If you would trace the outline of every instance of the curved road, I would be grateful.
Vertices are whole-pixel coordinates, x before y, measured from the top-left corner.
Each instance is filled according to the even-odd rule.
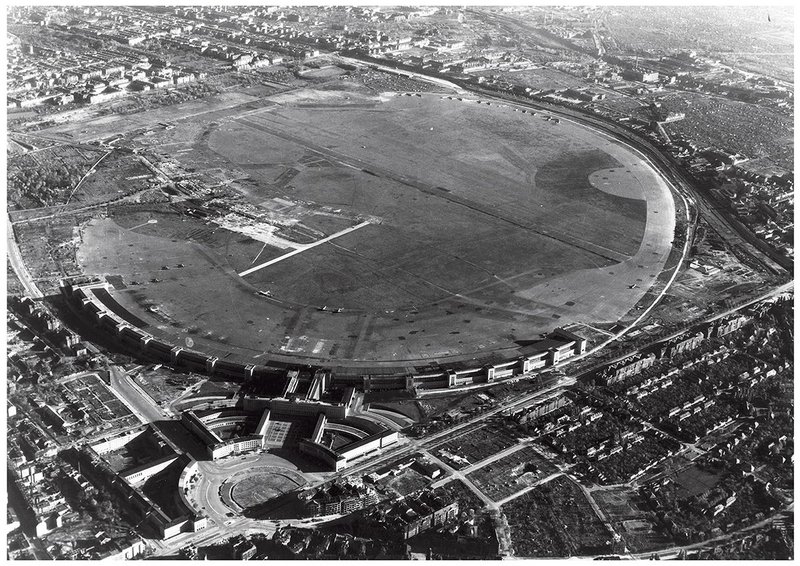
[[[7,230],[7,257],[17,277],[25,290],[27,295],[34,299],[43,297],[42,293],[38,288],[35,283],[23,261],[21,255],[14,233],[11,221],[8,217],[6,220]]]
[[[136,384],[133,381],[122,368],[112,365],[109,369],[111,385],[112,389],[119,395],[136,416],[145,423],[171,419],[172,417],[164,412],[161,408],[156,405],[153,399]]]

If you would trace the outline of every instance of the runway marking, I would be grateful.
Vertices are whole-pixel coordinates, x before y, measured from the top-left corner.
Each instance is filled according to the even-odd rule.
[[[245,276],[291,257],[304,251],[326,243],[334,239],[347,234],[371,224],[369,220],[356,225],[326,237],[318,241],[298,248],[288,253],[246,270],[238,274],[241,277]]]
[[[267,245],[267,243],[265,242],[261,249],[251,262],[251,264],[252,266],[255,262],[261,255],[265,249]]]

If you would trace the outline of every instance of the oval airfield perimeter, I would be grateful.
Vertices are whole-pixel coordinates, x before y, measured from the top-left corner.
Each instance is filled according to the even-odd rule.
[[[371,93],[355,88],[309,89],[267,97],[257,107],[217,113],[212,121],[183,119],[154,146],[164,159],[192,172],[215,172],[230,198],[178,199],[146,209],[120,209],[85,226],[78,260],[87,275],[121,276],[123,283],[112,289],[113,298],[147,324],[147,331],[200,350],[263,364],[268,360],[347,367],[406,366],[512,358],[552,329],[574,323],[613,324],[636,306],[662,271],[672,248],[676,214],[670,187],[640,155],[606,135],[548,113],[447,93]],[[173,153],[168,147],[172,138],[188,140]]]

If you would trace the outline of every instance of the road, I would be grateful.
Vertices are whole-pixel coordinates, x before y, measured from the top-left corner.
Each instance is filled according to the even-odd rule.
[[[350,468],[337,475],[359,475],[390,460],[395,460],[417,452],[425,453],[451,474],[451,478],[460,479],[486,505],[487,509],[498,512],[502,504],[517,496],[517,494],[500,501],[493,501],[480,491],[466,476],[468,472],[489,462],[492,458],[459,472],[432,455],[430,451],[440,443],[445,442],[460,432],[470,427],[476,426],[505,410],[526,404],[538,397],[545,396],[556,390],[562,389],[574,384],[576,378],[552,376],[541,389],[502,403],[496,407],[467,421],[420,439],[410,439],[396,448]],[[198,500],[209,515],[216,515],[216,525],[212,532],[199,533],[197,541],[217,540],[234,533],[236,528],[253,527],[260,524],[262,529],[270,528],[257,521],[241,518],[223,520],[229,511],[217,494],[218,482],[207,482],[202,478],[198,486]],[[209,474],[224,477],[252,465],[248,460],[221,467],[217,464],[207,464],[212,467],[204,471]],[[725,316],[759,300],[790,290],[794,286],[792,281],[770,291],[758,298],[718,314],[714,318]],[[328,481],[335,475],[331,475],[309,485],[309,487]],[[507,544],[501,549],[509,556],[511,546]],[[499,531],[497,535],[505,540],[505,534]],[[602,513],[593,505],[595,512],[602,517]],[[510,448],[502,453],[511,452],[518,448]]]
[[[793,290],[794,285],[794,281],[789,281],[771,289],[758,296],[703,319],[697,321],[692,324],[695,326],[711,322],[726,317],[752,305],[770,298]],[[604,366],[609,365],[628,357],[633,353],[644,349],[658,343],[665,342],[686,332],[685,328],[667,336],[659,338],[650,343],[641,345],[635,349],[626,351],[620,355],[614,358],[581,370],[581,373],[576,376],[577,381],[590,375],[598,369]],[[564,363],[575,361],[580,358],[576,357],[571,359]],[[588,353],[580,357],[585,357]]]
[[[158,544],[157,555],[170,555],[187,544],[208,545],[239,533],[253,532],[272,533],[277,528],[290,522],[270,522],[241,517],[228,517],[232,512],[219,497],[219,489],[222,482],[235,473],[252,467],[254,463],[253,457],[247,456],[221,462],[201,462],[202,474],[190,497],[197,508],[201,508],[210,518],[210,527],[197,533],[187,533]],[[395,460],[417,452],[422,452],[438,462],[441,467],[450,472],[451,478],[459,479],[480,499],[489,510],[496,513],[496,525],[503,555],[510,556],[513,552],[510,539],[501,514],[500,506],[520,494],[515,494],[501,501],[493,501],[480,491],[466,476],[468,470],[459,472],[432,455],[429,451],[469,427],[478,426],[483,422],[505,410],[526,404],[535,399],[574,384],[575,378],[553,376],[543,388],[500,404],[496,407],[467,421],[420,439],[410,439],[396,448],[346,470],[341,473],[321,476],[307,487],[318,485],[336,476],[361,474],[389,460]],[[115,368],[112,374],[112,384],[117,391],[123,392],[129,403],[152,420],[164,418],[159,409],[153,406],[152,400],[131,383],[124,373]],[[791,288],[791,284],[787,284],[764,295],[773,295]],[[469,468],[469,471],[482,465],[488,461]],[[671,551],[665,550],[663,555],[668,556]],[[541,481],[546,481],[553,478],[549,477]]]
[[[122,368],[113,365],[109,367],[111,387],[139,419],[146,423],[172,419],[171,416],[165,413],[155,402],[152,398],[148,395],[136,384],[133,381]]]
[[[196,533],[185,533],[157,544],[156,556],[164,556],[172,554],[182,547],[191,544],[198,546],[209,545],[234,535],[257,532],[271,534],[280,527],[292,524],[298,524],[299,520],[261,520],[235,515],[233,510],[224,503],[220,495],[220,490],[225,482],[235,475],[247,470],[274,466],[280,458],[268,453],[251,453],[241,456],[232,456],[216,461],[202,461],[198,463],[200,476],[188,495],[189,500],[193,507],[209,517],[209,527]],[[303,474],[313,479],[319,478],[318,474]],[[301,473],[295,467],[294,471]],[[318,484],[323,481],[320,477]]]
[[[595,500],[590,490],[573,476],[566,473],[566,477],[581,490],[586,500],[589,504],[596,516],[605,526],[614,539],[619,539],[619,536],[613,527],[612,523],[607,516],[602,510]]]
[[[155,546],[154,557],[165,557],[173,555],[182,548],[192,545],[197,547],[213,545],[225,539],[241,534],[247,534],[262,533],[270,536],[278,529],[279,525],[243,518],[233,518],[222,524],[215,524],[195,533],[184,533],[171,538],[166,541],[159,541]]]
[[[565,120],[588,127],[607,138],[623,143],[633,152],[637,154],[655,170],[661,172],[665,182],[671,186],[680,199],[687,219],[691,219],[690,203],[684,195],[685,191],[676,190],[676,179],[671,175],[663,175],[664,167],[654,160],[654,156],[643,147],[641,143],[634,144],[626,137],[620,136],[619,132],[613,131],[605,124],[589,123],[575,112],[568,114],[560,112],[561,108],[553,105],[541,105],[500,96],[496,93],[489,92],[466,85],[462,85],[467,89],[495,99],[510,103],[514,105],[541,109],[546,106],[548,110],[558,114]],[[684,244],[680,258],[666,283],[653,300],[639,315],[635,320],[618,332],[580,356],[564,362],[563,365],[594,354],[621,338],[643,321],[660,302],[676,279],[690,250],[693,230],[692,222],[687,222]],[[541,229],[531,229],[538,234],[553,238],[563,243],[575,246],[615,261],[620,258],[609,258],[603,250],[568,236],[551,234]],[[354,158],[349,159],[338,156],[333,156],[342,162],[360,168],[378,172],[385,177],[392,178],[393,174]],[[425,183],[404,177],[396,177],[395,180],[427,192]],[[249,123],[254,128],[266,130],[274,135],[281,134],[263,126]],[[471,202],[456,202],[485,213]],[[424,80],[432,80],[429,76],[408,72],[412,75]],[[458,88],[455,84],[443,81],[447,85]],[[448,194],[448,201],[456,198]],[[350,59],[349,62],[358,62],[358,59]],[[292,135],[292,141],[298,142]]]
[[[210,527],[199,532],[183,534],[158,544],[157,555],[167,555],[188,544],[206,545],[244,531],[261,532],[272,532],[280,525],[293,523],[289,521],[271,523],[243,517],[227,517],[232,511],[221,499],[219,491],[222,482],[237,472],[253,466],[262,456],[257,454],[216,462],[200,462],[202,474],[195,487],[190,494],[191,503],[210,517]],[[409,439],[395,448],[336,474],[320,474],[304,487],[310,488],[344,475],[361,475],[367,470],[390,460],[396,460],[419,451],[434,448],[438,443],[447,441],[455,434],[468,427],[475,426],[506,409],[527,403],[538,397],[573,384],[574,379],[554,376],[553,382],[543,388],[507,402],[469,420],[421,439]],[[478,490],[471,482],[464,481],[488,507],[497,510],[497,505]],[[148,404],[139,396],[137,407]],[[460,478],[462,474],[454,471]],[[130,395],[135,401],[137,396]]]
[[[460,94],[465,94],[467,91],[460,86],[443,78],[431,76],[404,69],[401,72],[411,77],[451,89]],[[363,65],[365,61],[339,54],[334,58],[345,63],[353,65]],[[370,65],[381,71],[391,73],[398,73],[397,69],[379,63],[369,62]]]
[[[17,277],[25,290],[26,294],[32,298],[43,298],[42,292],[38,289],[22,259],[20,251],[15,237],[10,219],[7,219],[6,223],[7,227],[7,257]]]
[[[421,449],[421,453],[440,467],[453,479],[459,480],[477,497],[481,500],[487,509],[498,512],[499,508],[493,499],[487,496],[467,477],[465,473],[454,468],[436,456],[426,449]]]
[[[464,423],[422,439],[413,439],[393,450],[347,470],[346,475],[356,474],[390,459],[396,459],[417,451],[426,452],[440,441],[445,440],[464,428],[477,425],[502,411],[528,402],[553,390],[566,387],[574,383],[574,379],[568,378],[549,386],[503,404]],[[154,401],[119,368],[111,367],[111,386],[144,422],[152,422],[171,418],[153,402]],[[176,548],[191,543],[207,544],[243,530],[255,530],[263,532],[273,532],[276,526],[259,521],[240,517],[216,523],[201,533],[182,535],[171,540],[163,548]],[[7,228],[9,256],[13,269],[32,298],[42,296],[22,262],[10,222]],[[215,501],[215,497],[211,493],[215,488],[214,483],[207,480],[205,474],[214,475],[214,469],[203,469],[204,473],[198,485],[198,492],[202,494],[201,500],[211,508],[206,511],[219,517],[226,516],[228,509]],[[465,477],[465,473],[456,471],[440,460],[440,465],[466,484],[490,509],[498,510],[497,503],[489,499]],[[649,312],[650,308],[625,330],[592,350],[592,354],[615,340],[643,319]],[[233,467],[220,467],[215,465],[216,473],[232,473]],[[352,159],[347,159],[359,166],[373,168],[372,165]],[[247,468],[250,462],[240,462],[234,468]],[[780,288],[787,291],[792,288],[793,283],[788,283]],[[679,550],[669,549],[662,552],[664,556]],[[562,108],[548,109],[553,112],[561,113]],[[712,207],[706,214],[716,214]],[[406,185],[414,180],[404,178]],[[689,549],[698,545],[690,545],[681,549]],[[775,294],[775,289],[763,297]],[[729,312],[734,312],[743,307],[739,306]],[[677,268],[670,281],[675,279]],[[718,318],[726,314],[722,313],[714,317]],[[683,256],[688,246],[688,237]],[[758,524],[748,528],[757,528]],[[684,205],[689,208],[684,199]]]
[[[68,206],[72,198],[77,190],[87,177],[95,171],[97,166],[107,157],[115,150],[111,149],[101,156],[92,166],[81,178],[76,184],[70,193],[66,202],[64,205],[64,209]]]
[[[730,533],[701,542],[683,546],[677,546],[652,552],[630,555],[635,559],[650,559],[653,555],[662,558],[676,558],[683,552],[699,550],[708,547],[714,547],[747,535],[750,532],[765,527],[771,523],[776,519],[787,515],[793,520],[793,503],[785,508],[759,522]]]
[[[475,93],[485,97],[539,110],[544,110],[559,115],[562,119],[574,121],[625,144],[628,148],[637,153],[659,172],[667,182],[678,189],[676,193],[680,195],[688,218],[690,218],[690,207],[696,207],[698,211],[709,224],[733,249],[745,254],[768,271],[781,274],[791,270],[792,262],[760,240],[739,221],[720,209],[708,194],[695,189],[693,182],[681,165],[646,139],[616,123],[578,110],[542,101],[532,101],[496,91],[490,91],[459,80],[450,81],[401,68],[402,72],[426,81],[448,86],[457,90]],[[690,248],[692,229],[692,224],[688,223],[684,247],[680,261],[666,285],[651,304],[631,324],[581,356],[585,357],[595,354],[626,334],[642,321],[662,299],[677,276]],[[351,63],[372,65],[380,68],[396,70],[371,60],[351,57],[341,57]],[[782,286],[787,290],[793,286],[791,282]],[[572,358],[563,364],[574,362],[580,358]],[[735,312],[739,307],[729,312]]]
[[[469,427],[478,426],[483,422],[505,410],[524,405],[537,398],[548,395],[554,391],[568,387],[576,382],[575,378],[551,375],[540,389],[505,402],[458,425],[419,439],[409,439],[395,448],[348,469],[337,475],[354,475],[361,474],[388,461],[395,460],[417,452],[423,452],[439,463],[441,467],[450,472],[450,477],[460,479],[490,510],[499,511],[500,505],[510,498],[498,502],[492,501],[465,477],[468,472],[489,462],[492,458],[473,466],[467,471],[458,472],[445,463],[434,457],[429,451]],[[209,463],[203,471],[209,478],[202,478],[197,486],[198,506],[204,507],[208,514],[215,517],[213,531],[204,531],[187,540],[196,541],[217,540],[234,533],[236,528],[253,528],[260,524],[262,529],[266,527],[259,522],[243,518],[225,519],[229,510],[221,500],[218,493],[219,481],[210,481],[215,476],[224,478],[240,469],[245,469],[252,464],[249,460],[223,465]],[[710,320],[726,316],[756,302],[793,289],[793,282],[788,282],[750,301],[714,315]],[[332,475],[320,479],[308,486],[318,485],[336,476]],[[518,449],[513,447],[502,453],[510,452]],[[142,399],[146,406],[147,401]]]

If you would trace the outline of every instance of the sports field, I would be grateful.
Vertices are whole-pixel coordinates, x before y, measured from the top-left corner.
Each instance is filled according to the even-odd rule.
[[[271,471],[249,475],[235,484],[232,489],[231,496],[234,501],[243,508],[249,508],[265,502],[298,488],[304,482],[293,474],[288,473],[283,474]]]
[[[236,175],[242,197],[233,213],[205,218],[190,217],[176,206],[146,209],[122,208],[85,226],[78,260],[88,274],[122,276],[128,287],[114,291],[116,298],[161,332],[175,334],[199,348],[231,352],[238,357],[365,365],[478,359],[494,352],[508,357],[542,333],[572,322],[615,322],[632,308],[663,269],[673,238],[676,211],[667,185],[639,156],[609,138],[563,119],[558,123],[506,105],[429,93],[417,97],[387,92],[380,97],[338,86],[335,90],[309,89],[274,96],[261,104],[216,112],[212,123],[184,119],[166,136],[177,141],[183,128],[188,134],[172,158],[198,174],[211,169]]]

